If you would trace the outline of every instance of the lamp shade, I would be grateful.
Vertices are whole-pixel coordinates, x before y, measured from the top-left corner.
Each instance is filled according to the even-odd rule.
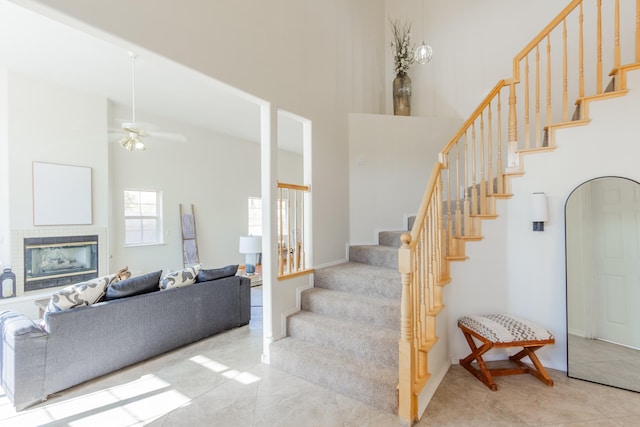
[[[241,236],[239,243],[239,252],[245,254],[254,254],[262,252],[262,240],[261,236]]]
[[[533,222],[544,222],[548,221],[548,212],[547,199],[545,193],[532,193],[532,202],[531,213]]]

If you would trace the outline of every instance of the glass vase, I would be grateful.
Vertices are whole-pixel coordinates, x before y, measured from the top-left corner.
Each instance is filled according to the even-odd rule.
[[[394,115],[405,116],[410,116],[411,98],[411,80],[406,73],[401,72],[397,74],[393,82],[393,105]]]

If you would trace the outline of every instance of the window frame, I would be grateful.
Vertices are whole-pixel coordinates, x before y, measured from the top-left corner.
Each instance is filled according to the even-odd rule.
[[[160,245],[164,244],[163,221],[163,194],[161,190],[125,188],[123,192],[123,241],[125,247],[134,247]],[[155,215],[127,215],[127,192],[138,193],[138,206],[140,211],[143,204],[140,197],[144,193],[153,193],[155,196]],[[140,241],[132,242],[128,241],[127,236],[127,220],[137,220],[141,221],[148,220],[155,220],[155,235],[158,237],[153,241],[144,242],[144,230],[141,226],[141,237]]]
[[[248,196],[248,217],[247,221],[248,231],[248,235],[262,236],[262,197]],[[286,221],[288,210],[288,204],[287,206],[288,199],[278,199],[277,220],[278,228],[279,226],[280,219],[284,211],[284,215],[283,221],[285,221],[285,225],[283,227],[285,231],[284,237],[288,237],[288,225]],[[258,215],[259,223],[254,223],[252,220],[252,210],[259,211],[260,215]],[[252,202],[256,204],[252,207]]]
[[[247,219],[248,235],[262,235],[262,197],[248,196],[248,217]],[[256,219],[257,218],[256,222],[252,221],[252,219]],[[258,215],[254,217],[255,214],[259,214]]]

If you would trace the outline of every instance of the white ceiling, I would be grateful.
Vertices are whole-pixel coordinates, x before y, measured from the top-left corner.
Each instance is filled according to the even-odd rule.
[[[132,108],[131,75],[131,61],[128,51],[136,48],[111,43],[4,0],[0,0],[0,67],[27,75],[109,98],[112,102]],[[136,60],[136,110],[182,122],[249,141],[259,142],[260,132],[260,100],[239,90],[230,87],[202,74],[149,52],[134,52],[138,56]],[[290,151],[301,152],[301,125],[285,117],[279,124],[279,147]]]

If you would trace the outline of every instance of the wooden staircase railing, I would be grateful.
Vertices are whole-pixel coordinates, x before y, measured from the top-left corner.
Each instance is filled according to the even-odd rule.
[[[418,397],[429,378],[428,353],[436,342],[436,317],[442,308],[442,287],[450,282],[449,261],[465,260],[465,241],[482,239],[481,220],[496,218],[496,198],[511,198],[511,177],[522,175],[522,155],[555,149],[555,130],[564,127],[584,125],[589,122],[588,107],[591,101],[626,94],[625,63],[636,67],[640,60],[640,0],[616,0],[605,2],[601,0],[573,0],[513,59],[513,75],[510,79],[500,80],[440,153],[438,162],[433,169],[411,232],[403,234],[399,256],[402,290],[398,396],[400,418],[410,425],[418,419]],[[575,100],[575,111],[570,115],[569,100]],[[604,86],[607,78],[612,78],[612,84]],[[603,70],[611,70],[606,78]]]
[[[306,234],[306,216],[310,187],[308,186],[278,182],[278,279],[284,279],[312,273],[314,269],[308,268],[306,257],[306,247],[307,243]]]

